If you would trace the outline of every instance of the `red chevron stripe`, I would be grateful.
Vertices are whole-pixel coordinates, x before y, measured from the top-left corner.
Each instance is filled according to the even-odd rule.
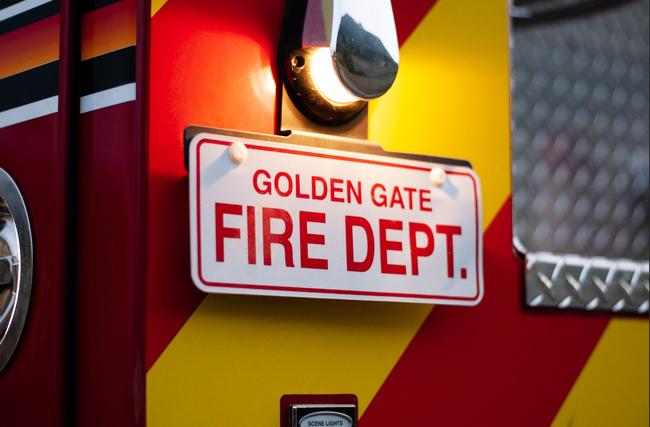
[[[250,0],[234,2],[216,2],[209,0],[170,1],[152,18],[151,37],[151,141],[150,167],[153,172],[149,184],[150,194],[149,263],[147,295],[146,370],[150,368],[205,297],[189,282],[189,257],[178,256],[187,252],[188,228],[170,225],[187,223],[186,211],[177,208],[186,205],[186,171],[178,161],[179,139],[184,127],[190,123],[209,123],[215,126],[261,132],[273,132],[275,114],[266,107],[272,99],[260,99],[254,94],[248,77],[267,67],[272,69],[277,83],[276,49],[281,27],[284,2],[280,0],[261,2]],[[399,41],[404,42],[436,0],[399,0],[393,4]],[[253,40],[258,44],[242,43],[245,39]],[[187,242],[179,248],[177,242]],[[169,115],[171,105],[174,113]]]
[[[395,17],[398,39],[400,46],[405,42],[429,11],[435,4],[438,0],[392,0],[393,11]]]
[[[550,425],[609,321],[607,316],[569,313],[528,311],[522,307],[522,285],[523,266],[514,256],[509,258],[502,255],[512,252],[511,229],[512,225],[511,202],[507,201],[484,235],[484,254],[485,296],[480,305],[471,309],[445,306],[434,308],[369,406],[360,422],[362,427],[439,425],[444,426],[546,426]]]

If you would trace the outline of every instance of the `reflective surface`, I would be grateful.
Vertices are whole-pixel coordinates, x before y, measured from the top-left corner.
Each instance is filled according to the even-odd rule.
[[[535,306],[636,313],[648,313],[648,257],[650,253],[649,216],[650,210],[648,120],[648,0],[642,0],[568,19],[514,26],[512,36],[513,196],[516,244],[527,255],[526,301],[529,306]]]
[[[337,72],[342,82],[353,95],[363,99],[372,99],[383,95],[392,85],[396,77],[399,64],[399,50],[392,8],[390,0],[309,0],[303,32],[303,47],[307,48],[318,47],[328,47]]]
[[[4,170],[0,167],[0,372],[4,369],[14,352],[23,329],[29,305],[31,291],[32,269],[32,248],[31,231],[25,205],[19,190],[13,180]]]
[[[640,314],[648,313],[649,305],[648,294],[650,285],[649,280],[648,263],[625,260],[612,260],[600,257],[588,258],[570,255],[556,255],[548,253],[529,253],[526,258],[526,303],[533,307],[541,306],[565,309],[604,310],[616,313],[621,312]]]
[[[346,86],[342,83],[341,79],[333,63],[330,50],[326,48],[313,49],[311,56],[311,67],[312,79],[316,88],[330,103],[341,104],[347,104],[356,102],[360,99],[349,91]]]
[[[648,0],[632,2],[620,7],[572,19],[512,28],[512,101],[513,195],[516,235],[527,250],[647,261],[650,254],[650,238],[648,226],[650,215],[648,119]]]
[[[287,91],[293,102],[305,117],[314,123],[341,126],[357,119],[366,106],[367,102],[352,95],[342,84],[334,68],[327,48],[317,48],[295,49],[285,60],[285,68],[287,75],[285,79]]]

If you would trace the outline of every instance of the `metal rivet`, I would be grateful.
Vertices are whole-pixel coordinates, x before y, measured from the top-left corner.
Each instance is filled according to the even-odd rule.
[[[446,172],[441,168],[436,166],[431,169],[430,175],[430,179],[433,185],[437,187],[441,186],[445,183],[446,179]]]
[[[229,155],[231,160],[236,164],[241,165],[247,160],[248,156],[248,150],[246,146],[242,143],[238,141],[231,143],[229,150]]]
[[[302,69],[305,65],[305,59],[304,57],[300,55],[295,55],[297,56],[292,57],[291,62],[292,67],[296,68],[297,69]]]

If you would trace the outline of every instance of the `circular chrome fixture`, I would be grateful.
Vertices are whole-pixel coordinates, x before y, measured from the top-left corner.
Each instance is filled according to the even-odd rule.
[[[329,48],[337,72],[343,85],[357,97],[368,100],[378,98],[388,91],[394,82],[399,68],[399,48],[391,0],[338,0],[333,2],[333,23]]]
[[[378,98],[388,91],[395,80],[399,66],[399,49],[392,8],[390,0],[308,0],[299,13],[297,5],[289,5],[289,17],[285,36],[286,52],[284,56],[285,83],[292,100],[304,114],[313,120],[322,124],[339,125],[349,121],[366,106],[368,100]]]
[[[18,188],[13,180],[4,169],[0,168],[0,372],[5,368],[16,348],[24,326],[28,310],[32,283],[33,261],[33,254],[31,230],[25,203]]]
[[[288,58],[288,62],[285,67],[288,71],[287,84],[289,91],[294,101],[304,114],[316,122],[336,125],[344,123],[355,117],[366,105],[366,101],[352,95],[339,81],[333,66],[331,58],[327,49],[317,48],[295,49]]]

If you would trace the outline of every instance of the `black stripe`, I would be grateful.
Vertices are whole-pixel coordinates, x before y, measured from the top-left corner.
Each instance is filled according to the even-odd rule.
[[[0,111],[2,111],[57,95],[58,91],[58,61],[55,61],[0,80]]]
[[[54,0],[47,3],[19,14],[0,22],[0,35],[13,31],[22,27],[28,25],[59,13],[60,7],[60,0]]]
[[[3,21],[0,21],[0,35],[10,32],[43,19],[49,17],[58,13],[60,9],[60,0],[54,0],[47,3],[19,14]],[[83,0],[81,6],[81,12],[86,13],[90,12],[118,2],[121,0]],[[21,0],[0,0],[0,10],[20,2]]]
[[[81,96],[129,83],[135,82],[135,46],[126,48],[93,58],[82,62],[80,73],[81,78],[80,87]]]
[[[119,86],[130,83],[135,82],[135,46],[125,48],[81,62],[80,79],[80,95],[82,96]],[[58,91],[58,60],[5,78],[0,80],[0,111],[3,111],[57,95]]]
[[[81,0],[81,11],[84,13],[90,12],[120,1],[122,0]],[[4,9],[17,3],[18,3],[24,0],[0,0],[0,10]]]
[[[0,10],[1,10],[23,0],[0,0]]]
[[[90,12],[120,1],[121,0],[81,0],[81,11],[84,13]]]
[[[84,13],[90,12],[104,7],[118,2],[123,0],[81,0],[81,11]],[[0,0],[0,10],[6,8],[24,0]]]

